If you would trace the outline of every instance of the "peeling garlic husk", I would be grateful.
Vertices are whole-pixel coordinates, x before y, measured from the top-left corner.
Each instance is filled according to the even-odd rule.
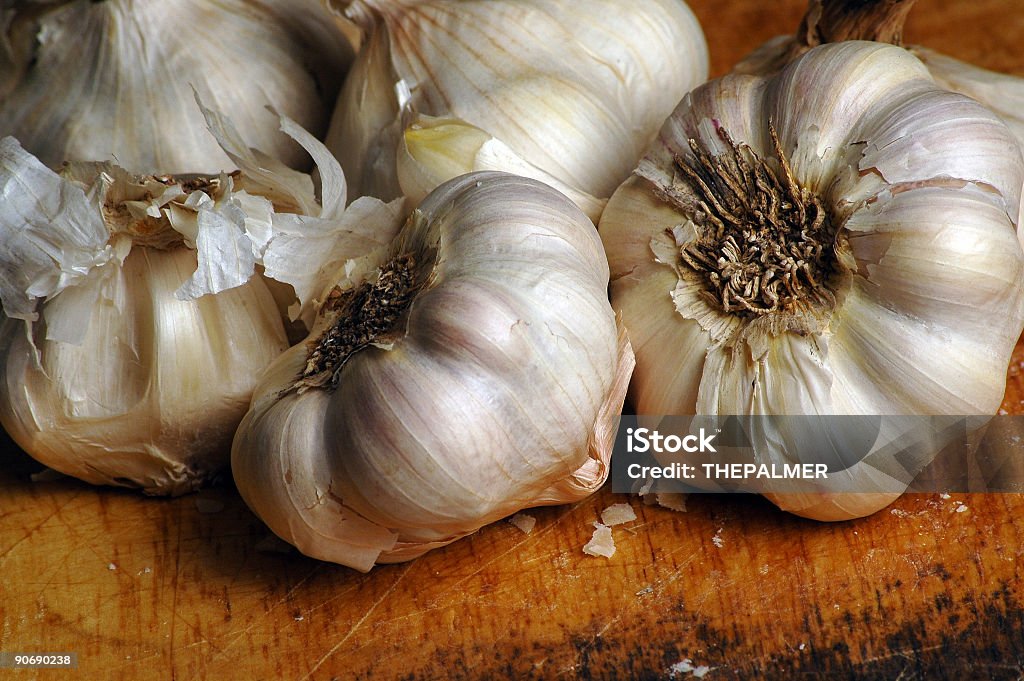
[[[51,168],[67,161],[112,161],[136,174],[215,173],[229,166],[227,157],[210,136],[193,99],[193,89],[213,107],[229,115],[250,143],[295,168],[309,167],[305,152],[277,130],[277,118],[267,107],[293,119],[319,137],[325,132],[333,105],[353,52],[331,13],[314,0],[182,0],[172,3],[149,0],[61,0],[45,4],[15,1],[12,9],[0,10],[0,136],[10,135]]]
[[[0,145],[0,265],[11,274],[0,281],[4,320],[0,330],[0,422],[25,452],[54,469],[92,483],[142,488],[148,494],[175,495],[197,489],[228,464],[231,439],[262,371],[288,347],[279,304],[268,286],[271,273],[290,294],[296,318],[316,302],[309,282],[339,265],[335,260],[362,256],[390,241],[402,223],[403,206],[364,198],[345,209],[345,187],[340,168],[324,147],[292,121],[283,119],[280,126],[319,162],[323,201],[316,201],[312,179],[247,146],[228,119],[200,106],[223,149],[241,168],[230,176],[135,176],[109,163],[69,163],[58,176],[8,136]]]
[[[269,368],[236,435],[232,451],[232,469],[238,489],[251,509],[279,536],[310,556],[367,571],[376,563],[405,562],[526,507],[570,502],[591,494],[605,480],[618,418],[633,365],[631,351],[607,299],[607,265],[599,238],[588,219],[562,195],[541,183],[501,173],[474,173],[446,183],[429,195],[390,246],[348,265],[325,284],[332,290],[308,341],[289,350]]]
[[[983,106],[938,86],[923,63],[900,47],[852,40],[813,48],[771,76],[735,74],[705,84],[688,95],[669,119],[634,175],[610,198],[599,227],[610,260],[612,303],[622,315],[638,357],[630,395],[638,414],[787,415],[992,415],[1001,403],[1010,354],[1024,326],[1024,257],[1016,236],[1024,162],[1007,126]],[[809,517],[834,521],[866,515],[890,503],[899,492],[872,493],[876,471],[857,463],[816,493],[770,495],[781,508]],[[756,454],[765,462],[801,463],[815,454],[790,447],[784,434],[752,434]],[[725,189],[722,168],[735,168],[738,158],[762,179],[758,190],[740,180],[746,208]],[[771,215],[773,199],[787,231],[758,231],[755,210]],[[747,228],[714,229],[715,219],[745,223]],[[764,183],[768,167],[780,183],[770,192]],[[776,245],[788,256],[770,255]]]
[[[340,160],[355,193],[389,199],[404,193],[395,173],[408,110],[429,117],[461,121],[466,126],[457,132],[468,136],[470,145],[479,133],[495,140],[510,166],[474,162],[474,154],[460,157],[457,168],[427,168],[424,174],[442,180],[476,170],[497,169],[541,179],[549,175],[584,199],[579,207],[592,216],[594,202],[602,202],[628,174],[666,116],[684,93],[707,78],[708,56],[702,32],[691,10],[680,0],[647,0],[625,4],[614,0],[492,0],[467,2],[448,0],[336,0],[331,3],[363,28],[366,39],[343,89],[327,136],[327,144]]]

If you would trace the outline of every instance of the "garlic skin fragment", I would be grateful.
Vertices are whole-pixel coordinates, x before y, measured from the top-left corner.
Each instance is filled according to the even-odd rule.
[[[680,103],[636,172],[610,199],[599,225],[611,267],[613,305],[622,314],[638,357],[630,396],[639,414],[780,415],[994,415],[1003,396],[1007,362],[1024,325],[1024,256],[1016,237],[1024,163],[1008,128],[989,110],[936,84],[924,64],[903,49],[877,43],[849,41],[815,47],[774,75],[733,74],[698,87]],[[785,509],[812,518],[835,520],[866,515],[891,502],[896,494],[869,494],[878,471],[855,464],[830,480],[820,493],[780,495],[772,499]],[[790,231],[785,238],[752,235],[749,243],[729,226],[716,238],[713,225],[729,211],[756,224],[754,209],[770,214],[773,199]],[[752,208],[744,208],[724,189],[723,168],[735,168],[740,159],[763,179],[766,166],[782,184],[773,193],[739,183]],[[786,433],[750,433],[762,462],[799,462],[804,453],[788,447]],[[806,249],[807,277],[796,259],[775,259],[773,248],[810,248],[817,242],[821,255]],[[691,174],[696,172],[724,209],[716,208]],[[736,257],[757,244],[752,261]],[[807,222],[793,222],[797,203]],[[779,279],[797,283],[791,295]],[[787,186],[783,158],[795,183]]]
[[[606,297],[608,269],[598,236],[587,218],[560,193],[535,181],[499,173],[475,173],[446,183],[426,198],[391,245],[351,270],[339,272],[338,285],[321,310],[310,340],[285,352],[268,370],[237,433],[232,450],[232,468],[239,491],[250,507],[275,533],[307,555],[368,571],[374,564],[409,560],[527,507],[568,502],[588,496],[605,480],[616,426],[633,364],[632,354]]]
[[[278,117],[266,107],[291,118],[318,136],[324,134],[334,102],[353,52],[330,12],[314,0],[183,0],[171,3],[148,0],[63,0],[41,4],[15,1],[12,9],[0,11],[0,136],[12,135],[51,168],[67,161],[112,161],[136,174],[215,173],[230,166],[228,159],[209,134],[193,98],[193,89],[210,105],[231,117],[249,142],[295,168],[308,167],[308,159],[299,147],[278,132]]]
[[[625,3],[614,0],[336,0],[330,3],[363,28],[366,39],[340,95],[326,143],[340,160],[355,194],[390,199],[402,193],[396,174],[396,160],[406,122],[401,119],[406,110],[432,117],[457,119],[499,141],[515,159],[512,166],[493,168],[520,174],[522,164],[530,165],[583,195],[604,200],[626,176],[681,96],[708,76],[707,46],[695,17],[681,0],[647,0]],[[442,175],[443,179],[493,166],[470,164]]]

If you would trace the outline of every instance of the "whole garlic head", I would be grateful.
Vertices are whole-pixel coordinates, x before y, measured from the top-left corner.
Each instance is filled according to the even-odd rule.
[[[187,290],[199,263],[198,254],[171,225],[169,215],[176,211],[205,223],[226,218],[233,206],[213,204],[224,179],[195,179],[191,187],[170,178],[135,178],[112,166],[71,166],[61,178],[7,137],[0,141],[0,192],[8,198],[0,209],[0,253],[9,276],[0,287],[6,319],[0,329],[0,423],[26,452],[49,467],[92,483],[139,487],[151,494],[179,494],[199,487],[226,465],[230,438],[247,405],[259,373],[287,347],[282,321],[270,291],[259,276],[218,293],[191,300],[175,292]]]
[[[91,483],[138,487],[150,494],[181,494],[202,485],[227,465],[230,442],[260,372],[287,347],[283,326],[272,297],[262,279],[256,278],[241,287],[193,301],[178,301],[172,294],[196,268],[195,253],[185,248],[164,253],[137,247],[115,269],[82,285],[71,294],[54,298],[40,314],[40,322],[28,330],[21,320],[7,319],[0,328],[0,422],[22,448],[48,467]],[[109,299],[88,317],[86,335],[77,344],[47,338],[47,320],[81,315],[84,298]]]
[[[499,173],[477,173],[443,184],[420,205],[392,245],[344,268],[333,281],[310,340],[289,350],[269,368],[237,433],[232,450],[232,469],[242,498],[276,534],[309,555],[367,571],[376,563],[409,560],[525,507],[569,502],[590,494],[605,480],[615,429],[632,366],[632,356],[606,297],[608,268],[598,236],[589,220],[561,194],[538,182]]]
[[[326,142],[341,162],[355,193],[390,199],[403,193],[396,176],[396,156],[406,122],[401,119],[405,106],[425,116],[460,119],[467,127],[455,131],[474,140],[479,131],[500,141],[519,162],[504,169],[519,174],[524,164],[552,177],[595,201],[606,199],[630,171],[664,119],[685,92],[707,78],[708,60],[705,40],[693,14],[681,0],[646,0],[624,3],[617,0],[337,0],[332,2],[363,28],[367,38],[341,93]],[[444,178],[493,166],[474,164],[472,154]]]
[[[324,132],[352,51],[331,14],[315,0],[184,0],[169,3],[156,0],[61,0],[47,3],[15,2],[13,8],[0,11],[0,136],[12,135],[51,168],[67,161],[111,160],[137,174],[215,173],[230,166],[228,158],[209,134],[193,97],[193,89],[210,105],[230,116],[249,142],[296,168],[309,163],[302,150],[278,131],[278,119],[268,105],[318,135]]]
[[[993,114],[968,98],[939,88],[923,64],[904,49],[878,43],[851,41],[815,47],[772,76],[730,75],[699,87],[680,103],[637,170],[610,199],[599,226],[611,266],[613,304],[621,313],[638,356],[631,396],[639,414],[780,415],[993,415],[1001,402],[1009,357],[1024,325],[1024,256],[1015,234],[1024,164],[1008,128]],[[892,500],[892,494],[842,494],[872,489],[855,467],[830,492],[774,499],[785,509],[807,516],[834,520],[868,514]],[[788,448],[784,440],[754,443],[766,461],[795,461],[815,454]]]
[[[229,176],[135,176],[109,163],[69,163],[58,176],[9,137],[0,140],[0,236],[0,300],[4,321],[0,329],[0,422],[26,452],[52,468],[92,483],[139,487],[151,494],[179,494],[197,488],[228,463],[231,439],[262,371],[287,347],[281,309],[264,276],[274,276],[297,318],[316,303],[318,277],[391,241],[403,219],[402,201],[389,204],[365,197],[345,208],[345,184],[339,165],[319,142],[287,118],[280,126],[318,161],[322,190],[318,203],[311,178],[246,145],[227,119],[200,106],[225,153],[240,167]]]

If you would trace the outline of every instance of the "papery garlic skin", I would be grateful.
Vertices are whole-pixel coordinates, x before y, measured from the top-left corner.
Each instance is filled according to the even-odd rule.
[[[624,3],[613,0],[492,0],[467,2],[448,0],[359,0],[332,2],[363,28],[367,38],[338,101],[326,142],[340,160],[356,196],[364,194],[390,199],[401,194],[394,164],[403,126],[400,116],[405,105],[424,115],[459,119],[505,144],[516,156],[578,192],[604,200],[626,176],[682,94],[707,78],[707,48],[700,28],[690,9],[680,0],[648,0]],[[410,101],[401,100],[406,87]],[[463,167],[466,173],[483,167]]]
[[[278,117],[269,106],[320,136],[325,131],[333,102],[353,53],[331,14],[315,0],[181,0],[171,3],[154,0],[68,0],[40,5],[17,3],[0,17],[0,136],[12,135],[51,168],[67,161],[112,161],[137,174],[214,173],[231,167],[228,158],[209,134],[193,98],[193,91],[233,120],[250,143],[295,168],[309,167],[303,150],[278,132]]]
[[[1016,236],[1024,162],[1008,128],[992,113],[971,100],[938,87],[921,62],[899,47],[851,41],[814,48],[773,76],[730,75],[699,87],[680,103],[638,169],[611,197],[599,225],[611,267],[613,305],[621,312],[638,357],[631,398],[639,414],[861,414],[948,415],[994,414],[1002,399],[1007,362],[1024,325],[1024,256]],[[730,154],[722,129],[783,175],[771,138],[772,125],[797,184],[818,198],[835,232],[829,270],[816,276],[828,286],[821,299],[804,298],[793,311],[743,316],[705,298],[712,284],[680,257],[701,232],[696,187],[674,161],[696,159],[691,144],[720,160]],[[797,514],[832,520],[865,515],[891,502],[895,494],[857,494],[872,489],[871,472],[853,466],[821,494],[787,495],[772,500]],[[786,450],[785,438],[765,435],[758,446],[766,461],[796,461],[815,453]]]
[[[131,250],[121,265],[112,265],[69,293],[57,296],[41,307],[40,320],[30,327],[22,320],[6,319],[0,330],[0,422],[22,449],[49,467],[93,484],[138,487],[150,494],[177,495],[196,489],[227,466],[230,442],[262,369],[287,347],[282,322],[266,285],[257,277],[242,286],[190,301],[176,300],[174,293],[196,269],[196,253],[184,247],[165,252],[143,247]],[[47,319],[72,314],[66,307],[80,304],[92,296],[103,302],[92,308],[85,337],[78,345],[46,338]]]
[[[347,354],[347,361],[308,372],[329,335],[351,333],[352,318],[325,306],[309,341],[288,351],[269,369],[235,438],[231,465],[239,491],[250,507],[278,535],[308,555],[367,571],[376,563],[409,560],[528,506],[570,502],[592,493],[606,478],[616,423],[632,368],[632,355],[606,298],[608,269],[599,239],[587,218],[561,194],[537,182],[499,173],[476,173],[444,184],[424,201],[392,245],[341,278],[333,299],[341,309],[390,277],[412,276],[412,288],[397,288],[359,309],[364,316],[407,294],[397,321]]]

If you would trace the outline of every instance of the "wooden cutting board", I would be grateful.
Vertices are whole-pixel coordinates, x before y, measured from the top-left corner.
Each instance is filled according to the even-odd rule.
[[[265,551],[267,532],[228,485],[176,500],[157,500],[69,481],[31,482],[27,474],[38,468],[3,439],[0,452],[0,652],[77,652],[77,671],[0,671],[0,678],[249,679],[358,679],[513,678],[688,679],[708,669],[704,678],[1018,679],[1024,671],[1024,585],[1020,557],[1024,547],[1024,499],[1015,495],[911,495],[870,518],[839,524],[820,524],[786,515],[758,497],[691,495],[684,513],[653,507],[607,489],[575,506],[531,511],[538,524],[529,536],[505,521],[411,563],[378,568],[368,575],[294,555]],[[907,38],[967,60],[1024,76],[1024,17],[1018,0],[921,0],[908,26]],[[802,14],[805,0],[692,0],[710,40],[715,76],[767,37],[792,30]],[[619,502],[632,504],[639,519],[613,530],[618,552],[610,559],[586,556],[581,552],[602,509]],[[1004,409],[1024,414],[1024,346],[1019,346],[1010,370]]]

